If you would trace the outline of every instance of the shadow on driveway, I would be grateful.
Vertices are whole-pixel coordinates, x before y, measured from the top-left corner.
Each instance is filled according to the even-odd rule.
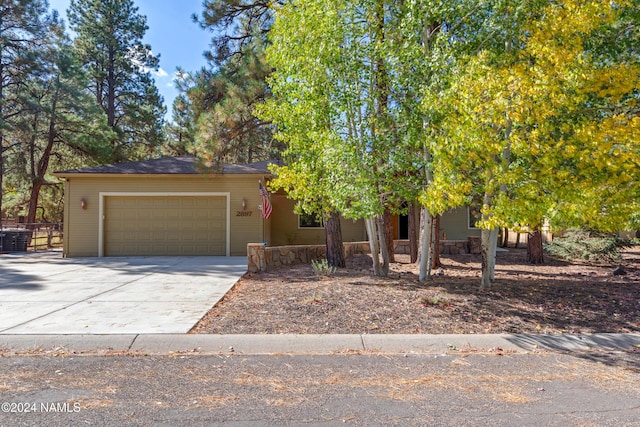
[[[135,257],[101,258],[62,258],[60,252],[0,256],[0,312],[4,313],[0,320],[0,332],[22,334],[101,334],[124,333],[186,333],[212,306],[216,304],[246,271],[246,257]]]

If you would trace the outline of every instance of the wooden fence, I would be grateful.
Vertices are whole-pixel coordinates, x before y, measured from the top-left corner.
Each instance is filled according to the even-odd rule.
[[[54,248],[62,247],[64,232],[62,223],[20,223],[6,221],[2,223],[0,227],[0,252],[18,252],[48,250]]]

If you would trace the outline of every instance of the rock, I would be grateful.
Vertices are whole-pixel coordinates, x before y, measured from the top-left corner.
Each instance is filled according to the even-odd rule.
[[[612,271],[613,275],[625,275],[627,274],[623,267],[619,266]]]

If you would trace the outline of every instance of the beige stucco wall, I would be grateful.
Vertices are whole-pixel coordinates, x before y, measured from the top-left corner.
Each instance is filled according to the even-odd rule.
[[[274,206],[274,210],[271,220],[271,230],[272,238],[266,242],[271,246],[300,245],[324,244],[324,229],[298,228],[298,217],[294,212],[295,202],[286,198],[286,196],[273,194],[271,199]],[[466,207],[461,207],[447,212],[441,216],[441,237],[444,232],[448,240],[465,240],[469,237],[480,236],[481,230],[468,227],[468,213]],[[362,220],[355,221],[348,219],[342,219],[343,242],[358,242],[367,240],[366,228]]]
[[[467,207],[460,207],[446,212],[441,216],[440,225],[440,238],[446,237],[447,240],[465,240],[471,236],[480,236],[481,230],[479,229],[469,228],[469,224],[468,211]]]
[[[312,245],[325,243],[324,228],[300,228],[298,218],[294,211],[295,202],[286,198],[286,196],[278,194],[273,194],[271,198],[274,208],[272,216],[270,220],[271,224],[271,239],[266,242],[271,246],[298,245]],[[351,242],[362,241],[367,239],[366,231],[363,220],[356,221],[342,218],[341,223],[343,242]]]
[[[247,243],[264,241],[263,224],[269,221],[263,221],[258,207],[261,203],[261,198],[258,192],[258,180],[263,177],[259,175],[169,175],[165,176],[149,175],[122,175],[82,176],[78,174],[68,176],[65,188],[65,231],[64,254],[71,257],[84,256],[99,256],[99,212],[100,192],[179,193],[213,193],[230,193],[230,255],[237,256],[246,255],[246,247]],[[247,202],[246,212],[251,212],[250,216],[238,216],[238,212],[243,211],[242,204],[244,198]],[[81,198],[87,202],[87,207],[84,211],[81,207]]]
[[[293,210],[295,202],[280,194],[272,194],[273,214],[269,220],[263,220],[259,208],[261,200],[258,190],[258,180],[266,178],[259,175],[93,175],[69,174],[65,186],[65,217],[64,256],[99,256],[100,226],[99,210],[100,193],[219,193],[229,193],[230,207],[230,256],[246,256],[247,244],[265,242],[270,246],[325,244],[324,229],[299,228],[298,217]],[[480,230],[468,228],[467,208],[463,207],[445,213],[441,219],[441,238],[444,233],[449,240],[464,240],[471,236],[480,236]],[[359,220],[342,219],[343,242],[367,241],[367,237],[364,222]],[[80,200],[86,200],[87,208],[82,210]],[[247,207],[243,212],[242,201],[246,199]]]
[[[447,240],[464,240],[470,237],[476,237],[481,235],[481,229],[469,228],[468,209],[467,207],[459,207],[443,214],[441,218],[440,233],[442,239],[444,234]],[[542,228],[543,240],[544,243],[550,243],[552,239],[552,235],[549,224],[544,224]],[[510,246],[514,246],[517,239],[518,233],[510,229],[508,238]],[[523,247],[527,244],[527,232],[520,232],[519,244]]]

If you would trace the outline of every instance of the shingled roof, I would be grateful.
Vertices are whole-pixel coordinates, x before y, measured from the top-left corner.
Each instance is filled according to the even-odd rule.
[[[74,174],[156,174],[160,175],[175,174],[198,174],[204,172],[197,167],[195,156],[176,156],[156,159],[97,166],[56,172],[55,175],[64,176]],[[272,160],[247,164],[224,164],[222,170],[216,173],[229,174],[269,174],[268,165],[272,163],[278,163],[278,161]]]

